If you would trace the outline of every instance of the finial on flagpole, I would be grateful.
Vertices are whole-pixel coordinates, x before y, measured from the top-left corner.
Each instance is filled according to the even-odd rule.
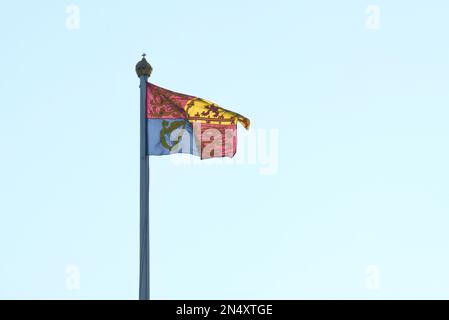
[[[153,69],[152,69],[151,65],[147,62],[145,52],[144,54],[143,52],[141,61],[139,61],[136,65],[136,72],[138,76],[139,77],[143,76],[147,76],[150,77]]]

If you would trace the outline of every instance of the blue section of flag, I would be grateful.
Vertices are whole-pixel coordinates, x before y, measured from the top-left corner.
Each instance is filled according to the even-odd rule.
[[[195,155],[199,155],[198,149],[194,138],[192,125],[185,119],[147,119],[147,155],[167,155],[177,153],[185,153]]]

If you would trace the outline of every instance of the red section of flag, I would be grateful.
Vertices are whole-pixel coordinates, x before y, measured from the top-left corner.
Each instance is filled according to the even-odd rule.
[[[197,141],[201,141],[200,146],[201,158],[204,159],[218,157],[232,157],[236,154],[237,140],[237,134],[236,125],[227,125],[196,123],[195,126],[200,126],[201,130],[201,136],[199,140],[197,136]],[[195,132],[200,132],[197,128]]]
[[[186,114],[184,108],[188,101],[196,97],[178,93],[162,88],[150,83],[147,83],[147,118],[169,119],[173,119],[186,118]]]

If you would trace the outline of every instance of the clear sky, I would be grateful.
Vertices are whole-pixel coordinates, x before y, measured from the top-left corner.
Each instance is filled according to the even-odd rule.
[[[239,128],[239,151],[234,163],[209,160],[201,164],[176,156],[151,158],[151,297],[191,299],[426,298],[449,298],[449,180],[448,124],[449,86],[448,3],[434,0],[422,2],[373,0],[316,1],[205,1],[29,1],[2,1],[0,13],[0,298],[75,299],[134,299],[138,298],[139,200],[139,81],[133,68],[144,50],[154,69],[151,81],[169,89],[205,98],[245,115],[253,121],[250,134]]]

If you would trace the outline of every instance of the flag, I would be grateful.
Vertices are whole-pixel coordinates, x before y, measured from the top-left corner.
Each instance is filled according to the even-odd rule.
[[[212,102],[196,97],[171,91],[147,82],[146,110],[147,126],[147,155],[165,155],[177,153],[185,153],[195,155],[204,159],[216,157],[234,157],[237,147],[237,123],[241,123],[248,130],[251,123],[248,119],[237,113],[225,109]]]

